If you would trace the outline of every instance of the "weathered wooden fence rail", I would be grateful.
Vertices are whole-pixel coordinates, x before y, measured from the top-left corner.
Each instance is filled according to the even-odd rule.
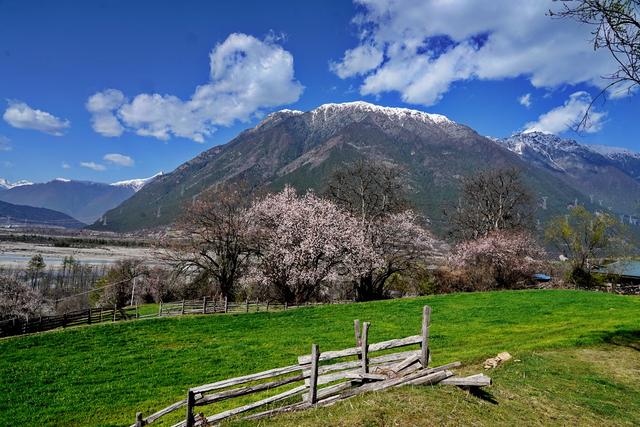
[[[479,387],[491,384],[491,380],[482,374],[466,377],[456,377],[451,369],[461,366],[458,361],[437,367],[429,367],[429,330],[431,310],[425,305],[423,312],[422,330],[420,335],[369,344],[369,333],[370,323],[366,322],[360,326],[359,320],[354,320],[355,347],[340,350],[321,352],[318,344],[311,344],[311,354],[298,357],[297,364],[194,387],[188,390],[186,398],[146,417],[141,413],[136,413],[136,422],[130,427],[142,427],[180,409],[185,411],[186,418],[172,427],[188,427],[212,425],[231,417],[279,402],[290,402],[283,406],[248,415],[245,419],[255,419],[283,412],[303,409],[313,406],[322,406],[366,392],[382,390],[407,384],[422,385],[439,383],[467,387]],[[260,400],[206,416],[198,412],[199,407],[206,406],[210,409],[219,402],[249,395],[260,392]],[[405,350],[410,346],[419,346],[418,349]],[[385,352],[379,356],[370,356],[377,352]],[[349,357],[356,360],[337,361]],[[266,395],[266,393],[278,390],[276,394]]]

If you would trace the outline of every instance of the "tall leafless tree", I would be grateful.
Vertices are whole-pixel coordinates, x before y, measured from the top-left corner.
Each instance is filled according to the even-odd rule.
[[[177,238],[173,238],[166,253],[167,259],[172,262],[177,273],[191,276],[200,280],[212,281],[222,297],[233,298],[236,285],[242,271],[250,256],[254,252],[249,231],[250,220],[246,212],[250,202],[249,192],[245,184],[223,184],[202,195],[199,200],[188,206],[176,225]]]
[[[406,195],[407,187],[403,169],[380,161],[361,159],[343,165],[334,171],[330,179],[328,192],[331,199],[335,201],[338,205],[346,209],[366,223],[379,219],[389,214],[401,212],[409,206]]]
[[[383,262],[363,267],[360,274],[354,281],[354,289],[357,300],[372,300],[384,297],[386,282],[393,274],[407,269],[417,260],[426,256],[433,251],[434,238],[421,226],[418,216],[409,209],[407,193],[408,187],[404,172],[401,168],[379,161],[362,159],[344,165],[333,173],[329,186],[329,196],[337,203],[358,218],[369,245]]]
[[[592,34],[592,39],[594,50],[605,49],[609,51],[617,66],[616,71],[602,78],[609,80],[608,85],[594,98],[582,119],[576,126],[576,130],[581,130],[589,127],[589,113],[595,101],[606,96],[607,91],[611,89],[630,93],[640,87],[640,0],[579,0],[568,2],[562,2],[563,6],[560,10],[549,10],[549,16],[570,19],[593,27]]]
[[[534,209],[532,194],[523,182],[520,171],[514,168],[486,170],[464,178],[461,187],[461,193],[457,206],[450,212],[446,212],[452,227],[451,234],[459,240],[475,239],[485,237],[493,232],[503,230],[517,230],[530,228]]]

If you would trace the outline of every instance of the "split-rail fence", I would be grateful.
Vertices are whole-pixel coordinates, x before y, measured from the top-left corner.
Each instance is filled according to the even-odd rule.
[[[310,354],[299,356],[296,364],[189,388],[185,398],[145,417],[140,411],[136,415],[136,422],[130,427],[143,427],[177,411],[182,411],[184,418],[172,427],[202,427],[216,424],[229,418],[245,413],[245,419],[256,419],[284,412],[301,410],[314,406],[323,406],[367,392],[384,390],[405,385],[429,385],[438,383],[466,387],[483,387],[491,384],[491,379],[483,374],[459,378],[450,370],[462,366],[459,361],[436,367],[430,367],[429,331],[431,310],[429,306],[424,306],[421,334],[369,344],[370,322],[354,321],[355,346],[341,350],[321,352],[317,344],[312,344]],[[252,394],[259,394],[258,400],[228,409],[215,411],[215,404],[237,398],[245,398]],[[214,413],[207,416],[200,410],[204,407]],[[254,410],[267,406],[271,407],[258,413]],[[418,345],[418,349],[406,350],[406,347]],[[278,389],[278,394],[271,394]]]

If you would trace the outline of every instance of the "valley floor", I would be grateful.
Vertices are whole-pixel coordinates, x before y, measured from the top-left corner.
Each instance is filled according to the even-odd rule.
[[[581,291],[515,291],[459,294],[309,308],[282,312],[219,316],[185,316],[89,326],[0,340],[0,425],[83,426],[106,426],[131,425],[138,410],[147,415],[184,397],[189,387],[294,363],[298,355],[308,353],[312,342],[327,350],[353,346],[353,319],[371,321],[370,343],[420,332],[421,308],[425,303],[433,307],[430,347],[434,366],[460,359],[467,366],[463,372],[478,373],[483,359],[508,350],[516,359],[489,373],[495,384],[478,397],[445,386],[404,388],[385,393],[366,395],[323,409],[282,416],[266,421],[270,425],[515,425],[638,425],[640,410],[640,298]],[[170,425],[185,416],[181,410],[157,425]],[[227,409],[224,402],[204,409],[205,413]]]
[[[0,267],[4,267],[25,268],[32,256],[36,254],[41,254],[47,266],[56,268],[60,267],[65,257],[72,256],[78,261],[83,263],[99,265],[106,264],[111,264],[120,259],[129,259],[133,258],[147,260],[152,260],[154,257],[154,252],[152,248],[136,247],[110,246],[100,246],[83,248],[69,247],[58,247],[42,244],[0,241]]]

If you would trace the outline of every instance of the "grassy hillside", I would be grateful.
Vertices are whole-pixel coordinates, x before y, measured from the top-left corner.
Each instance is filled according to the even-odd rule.
[[[312,341],[325,350],[351,346],[353,338],[352,322],[354,318],[371,321],[370,338],[372,342],[419,333],[422,304],[433,306],[431,341],[434,365],[456,360],[474,364],[505,349],[523,361],[495,372],[496,390],[506,393],[522,407],[531,407],[531,398],[543,403],[547,392],[534,383],[524,382],[529,389],[517,385],[528,375],[560,375],[553,389],[561,396],[566,380],[597,372],[589,364],[567,371],[576,359],[575,347],[596,349],[604,343],[637,338],[640,330],[640,298],[572,291],[519,291],[449,295],[293,310],[285,312],[155,319],[126,323],[100,325],[0,340],[0,425],[26,425],[37,420],[39,425],[124,425],[132,422],[137,410],[149,413],[184,397],[188,387],[233,376],[294,363],[297,355],[308,353]],[[379,408],[392,415],[398,403],[398,392],[408,403],[417,402],[424,409],[444,396],[441,404],[451,412],[456,400],[465,399],[464,394],[438,389],[408,389],[359,399],[353,404]],[[593,396],[594,403],[610,390],[622,408],[614,419],[629,421],[640,394],[638,384],[622,385],[593,374],[589,384],[600,392]],[[284,418],[293,425],[300,423],[314,424],[318,411]],[[323,424],[331,424],[331,414],[338,417],[344,406],[337,405],[322,412]],[[462,416],[480,404],[462,402],[459,406]],[[351,413],[351,425],[371,424]],[[572,400],[568,407],[575,408],[577,404]]]

